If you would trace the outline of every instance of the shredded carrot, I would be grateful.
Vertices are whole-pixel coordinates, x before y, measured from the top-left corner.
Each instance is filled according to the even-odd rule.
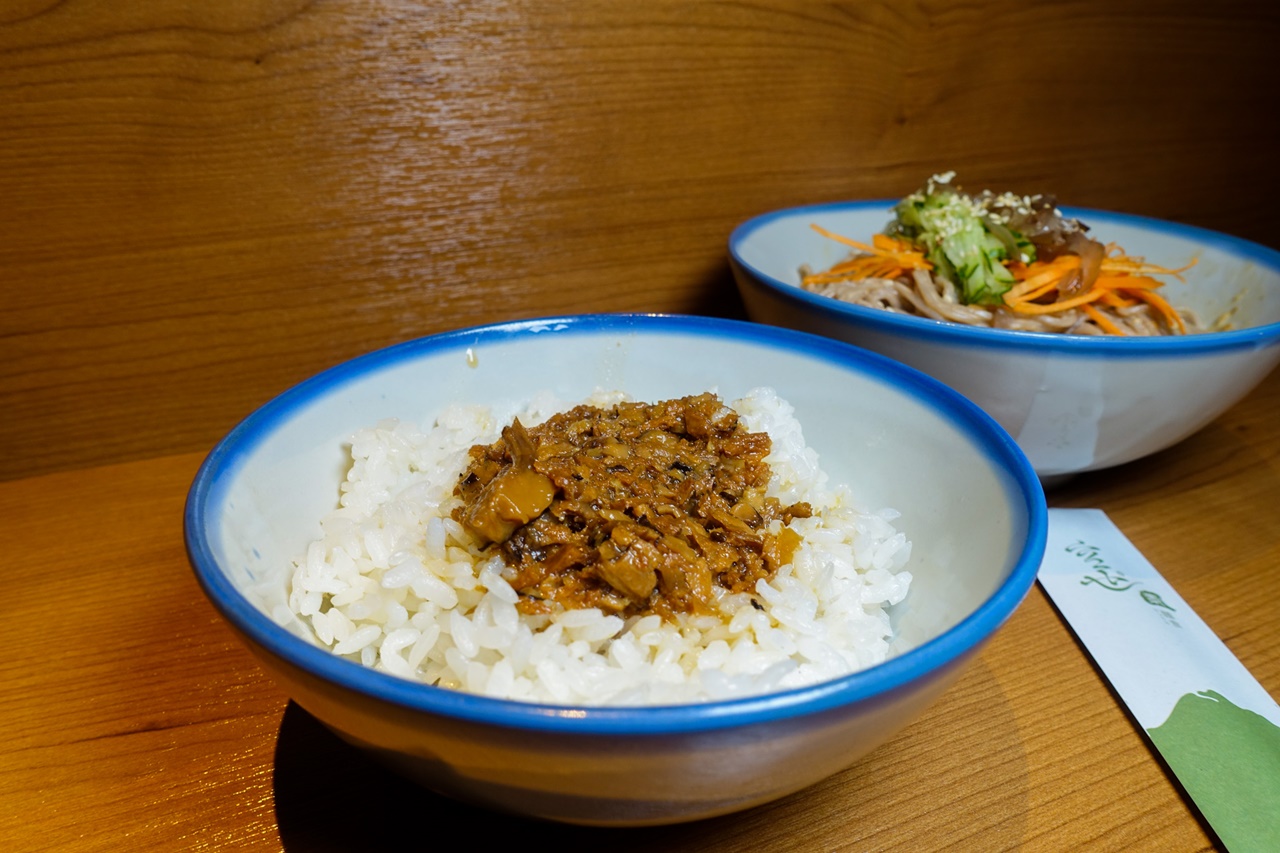
[[[1188,264],[1178,268],[1168,268],[1152,264],[1147,264],[1144,259],[1124,256],[1121,250],[1113,244],[1109,244],[1108,251],[1116,254],[1109,254],[1101,261],[1101,271],[1134,274],[1158,274],[1178,276],[1198,264],[1198,259],[1193,258]]]
[[[806,283],[875,278],[895,278],[915,269],[932,270],[932,265],[921,252],[917,251],[907,242],[882,234],[874,234],[872,246],[838,235],[813,223],[812,228],[822,235],[863,252],[865,255],[837,264],[826,272],[812,274],[805,277]]]
[[[1006,304],[1010,306],[1021,303],[1033,301],[1058,288],[1058,280],[1054,278],[1050,278],[1039,282],[1033,289],[1025,291],[1019,294],[1014,298],[1005,297]]]
[[[1182,318],[1163,297],[1147,289],[1124,290],[1126,294],[1149,303],[1163,316],[1170,329],[1176,328],[1182,334],[1186,334],[1186,326]]]
[[[1138,300],[1128,298],[1121,296],[1114,290],[1107,290],[1099,301],[1107,306],[1117,308],[1124,308],[1131,307],[1137,304]]]
[[[1055,299],[1049,302],[1037,301],[1055,292],[1070,273],[1079,268],[1080,259],[1073,255],[1062,255],[1049,262],[1036,262],[1021,269],[1009,268],[1016,278],[1022,279],[1002,296],[1005,306],[1014,313],[1039,315],[1055,313],[1078,307],[1105,332],[1116,335],[1124,333],[1091,303],[1097,302],[1112,307],[1129,307],[1137,304],[1139,300],[1147,302],[1160,314],[1169,329],[1185,334],[1186,328],[1181,316],[1162,298],[1153,292],[1163,285],[1152,274],[1172,275],[1181,278],[1180,274],[1196,264],[1196,259],[1182,268],[1172,269],[1146,263],[1143,259],[1124,256],[1119,248],[1111,243],[1100,266],[1099,274],[1088,291],[1066,299]]]
[[[1156,289],[1162,286],[1162,283],[1148,276],[1126,275],[1100,275],[1093,286],[1097,288],[1113,290],[1122,289]]]
[[[1058,283],[1066,274],[1079,267],[1079,257],[1064,254],[1050,262],[1038,262],[1022,267],[1024,278],[1003,295],[1003,300],[1008,304],[1036,298],[1044,293],[1046,285],[1051,289],[1056,287]],[[1018,271],[1011,269],[1014,277],[1018,278]]]
[[[1049,261],[1036,261],[1029,264],[1012,261],[1005,266],[1016,282],[1001,296],[1005,309],[1023,315],[1053,314],[1079,307],[1092,321],[1109,334],[1122,335],[1123,331],[1094,306],[1094,302],[1111,307],[1131,307],[1145,301],[1159,314],[1169,329],[1185,335],[1187,327],[1181,316],[1155,291],[1163,285],[1152,275],[1170,275],[1178,278],[1197,263],[1196,259],[1179,268],[1169,268],[1147,263],[1144,258],[1126,256],[1117,244],[1107,244],[1096,279],[1087,291],[1064,298],[1062,286],[1082,264],[1078,255],[1060,255]],[[917,269],[932,270],[932,264],[907,241],[880,234],[874,235],[869,245],[838,235],[813,223],[812,229],[823,235],[865,254],[837,264],[825,272],[805,275],[805,284],[871,278],[897,278]]]
[[[1014,312],[1024,314],[1041,314],[1056,313],[1100,299],[1104,291],[1096,289],[1092,289],[1082,294],[1051,303],[1019,302],[1007,306]]]
[[[1082,309],[1086,315],[1090,317],[1099,327],[1110,334],[1120,336],[1124,336],[1125,333],[1108,318],[1100,312],[1091,304],[1084,304]]]
[[[871,254],[875,253],[874,248],[865,244],[840,235],[823,228],[815,224],[811,224],[811,228],[820,234],[828,238],[849,246]]]

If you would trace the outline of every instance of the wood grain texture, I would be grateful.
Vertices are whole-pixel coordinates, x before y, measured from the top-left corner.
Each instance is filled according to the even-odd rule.
[[[473,821],[504,843],[531,849],[753,853],[757,851],[1194,851],[1219,848],[1038,586],[961,678],[925,715],[853,767],[805,791],[747,812],[688,825],[612,832],[534,823],[452,803],[407,784],[337,739],[274,687],[204,599],[185,562],[181,536],[182,501],[203,454],[196,453],[0,482],[0,509],[10,546],[0,613],[19,651],[0,660],[7,701],[0,704],[0,848],[21,852],[36,851],[342,851],[391,847],[437,823]],[[1280,374],[1273,374],[1259,389],[1204,430],[1161,454],[1109,471],[1080,476],[1049,496],[1051,505],[1102,507],[1275,698],[1280,695],[1280,570]]]
[[[958,168],[962,184],[1055,192],[1066,201],[1194,222],[1279,246],[1273,140],[1280,136],[1280,100],[1269,81],[1280,17],[1273,4],[1081,0],[1077,3],[953,2],[520,2],[501,0],[437,4],[374,0],[109,3],[104,0],[12,0],[0,7],[0,394],[0,479],[206,448],[258,404],[312,373],[369,349],[462,325],[571,312],[632,310],[740,314],[725,260],[725,242],[735,223],[765,210],[803,202],[901,195],[935,170]]]
[[[257,672],[253,660],[206,603],[185,562],[180,531],[182,506],[199,454],[127,468],[119,466],[4,484],[0,508],[9,530],[22,531],[22,558],[6,563],[5,624],[26,624],[23,653],[0,662],[6,701],[0,704],[0,728],[5,734],[0,766],[0,838],[10,850],[207,850],[270,849],[275,834],[271,793],[273,742],[284,697]]]

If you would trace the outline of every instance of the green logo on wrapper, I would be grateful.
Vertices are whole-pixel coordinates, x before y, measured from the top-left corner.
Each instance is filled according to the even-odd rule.
[[[1076,539],[1063,550],[1086,565],[1087,571],[1080,581],[1081,585],[1094,585],[1113,592],[1126,592],[1137,586],[1142,582],[1130,579],[1123,570],[1114,567],[1104,560],[1099,548],[1080,539]],[[1174,615],[1177,610],[1162,600],[1158,593],[1148,590],[1138,590],[1139,597],[1147,604],[1155,608],[1157,613],[1165,622],[1174,627],[1180,627]]]

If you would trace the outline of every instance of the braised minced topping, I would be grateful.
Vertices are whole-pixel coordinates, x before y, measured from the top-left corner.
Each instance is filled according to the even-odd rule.
[[[453,517],[500,552],[506,564],[505,577],[521,597],[517,606],[525,613],[548,613],[557,605],[568,609],[593,607],[626,616],[650,612],[669,618],[678,613],[709,613],[715,587],[748,594],[790,560],[801,538],[785,524],[812,513],[807,502],[784,507],[776,498],[768,497],[770,436],[748,431],[716,396],[710,393],[652,404],[622,402],[608,409],[584,405],[552,417],[542,425],[526,430],[517,419],[504,429],[500,441],[471,448],[470,462],[454,491],[464,502]]]

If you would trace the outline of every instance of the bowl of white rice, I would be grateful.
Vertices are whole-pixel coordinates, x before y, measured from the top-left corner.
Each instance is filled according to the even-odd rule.
[[[913,369],[834,340],[756,324],[683,316],[601,315],[531,320],[453,331],[377,351],[328,370],[275,398],[242,422],[208,455],[190,491],[185,516],[186,548],[197,579],[214,606],[295,701],[340,736],[440,794],[519,814],[585,825],[648,825],[692,820],[744,809],[797,791],[847,767],[907,725],[947,688],[1028,593],[1043,554],[1047,511],[1037,476],[1016,444],[991,418],[953,391]],[[506,542],[488,540],[468,516],[463,481],[479,447],[498,446],[516,419],[538,443],[570,411],[617,412],[714,393],[723,421],[749,436],[767,436],[767,483],[751,494],[752,506],[790,507],[759,521],[766,566],[740,584],[705,584],[687,610],[671,606],[680,573],[664,563],[639,592],[600,569],[603,598],[554,597],[531,585]],[[659,541],[663,510],[599,509],[605,518]],[[739,523],[720,513],[677,551],[716,551]],[[677,446],[701,430],[690,413],[664,441]],[[553,513],[540,505],[513,527]],[[617,533],[596,554],[617,553]]]

